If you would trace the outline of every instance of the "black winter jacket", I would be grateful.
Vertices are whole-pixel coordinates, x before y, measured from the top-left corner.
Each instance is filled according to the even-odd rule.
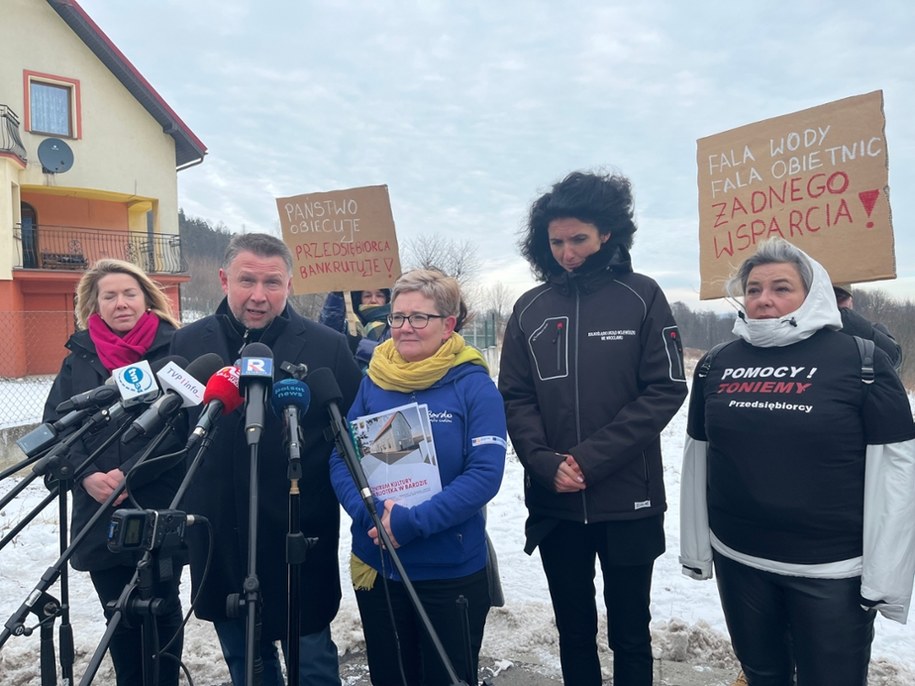
[[[189,529],[192,593],[198,595],[196,615],[204,620],[221,621],[226,619],[226,595],[242,592],[247,566],[250,451],[244,436],[244,406],[219,420],[213,441],[193,479],[181,509],[208,517],[214,529],[212,559],[205,585],[200,589],[209,544],[202,526]],[[361,376],[343,335],[300,316],[289,307],[262,331],[246,331],[230,313],[225,299],[214,314],[182,328],[174,337],[171,352],[192,360],[206,353],[218,353],[227,365],[236,363],[244,346],[256,340],[270,347],[274,356],[274,381],[289,377],[280,367],[282,362],[305,363],[310,371],[323,367],[332,369],[343,395],[340,411],[345,414],[355,395]],[[314,402],[300,421],[301,435],[300,523],[302,534],[319,540],[307,553],[301,577],[301,634],[313,633],[326,627],[336,614],[341,596],[338,559],[339,505],[329,481],[329,458],[332,446],[323,433],[329,422],[326,409]],[[285,639],[287,607],[286,541],[290,484],[283,418],[267,409],[265,426],[258,448],[258,512],[257,570],[262,596],[263,638]]]
[[[53,384],[44,408],[44,421],[52,421],[60,417],[56,410],[57,405],[74,395],[100,386],[111,376],[102,364],[87,330],[82,330],[72,335],[65,345],[71,352],[63,361],[60,371]],[[91,474],[119,468],[126,474],[144,451],[148,441],[139,439],[124,446],[119,439],[107,447],[77,479],[78,485],[74,487],[71,526],[71,540],[82,530],[100,506],[81,486],[82,479]],[[119,565],[134,566],[139,556],[132,553],[111,553],[107,547],[107,533],[110,517],[110,512],[98,520],[84,541],[78,546],[71,559],[71,566],[80,571],[96,571]],[[176,465],[140,487],[131,489],[130,493],[141,508],[164,509],[169,505],[183,477],[183,464],[179,461]],[[99,431],[85,434],[69,453],[69,461],[77,467],[125,422],[133,422],[134,416],[128,416],[121,424],[104,426]],[[170,324],[160,321],[156,336],[145,358],[152,362],[166,356],[175,328]],[[158,455],[178,446],[177,438],[160,444]],[[175,431],[184,431],[185,423],[181,421]],[[133,507],[128,500],[118,507]]]
[[[514,448],[526,471],[525,498],[532,516],[583,522],[638,519],[661,515],[666,508],[659,435],[687,396],[679,333],[666,300],[659,286],[650,278],[632,272],[627,252],[621,247],[614,253],[601,251],[575,272],[558,274],[547,283],[522,295],[515,305],[506,331],[500,363],[499,387],[505,402],[509,434]],[[588,487],[579,493],[556,493],[552,481],[562,459],[562,453],[572,454],[585,475]]]

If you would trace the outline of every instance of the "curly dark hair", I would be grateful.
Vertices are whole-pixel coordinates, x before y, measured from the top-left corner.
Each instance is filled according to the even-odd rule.
[[[527,230],[520,242],[521,253],[529,263],[536,277],[544,282],[553,274],[560,273],[562,268],[553,257],[549,244],[548,227],[552,220],[573,218],[596,226],[601,236],[610,234],[610,239],[603,245],[602,250],[614,250],[620,245],[630,249],[636,228],[633,216],[633,202],[631,184],[628,178],[619,174],[606,174],[576,171],[569,174],[561,181],[553,185],[550,191],[536,200],[531,207]]]

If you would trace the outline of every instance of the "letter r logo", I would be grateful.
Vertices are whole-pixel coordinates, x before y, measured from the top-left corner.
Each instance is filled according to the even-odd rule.
[[[243,357],[241,361],[241,377],[259,377],[272,378],[273,372],[273,359],[264,357]]]

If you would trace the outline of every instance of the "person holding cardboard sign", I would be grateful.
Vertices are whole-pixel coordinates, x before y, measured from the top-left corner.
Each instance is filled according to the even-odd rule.
[[[355,333],[351,333],[347,325],[346,306],[343,292],[335,291],[328,294],[319,317],[319,322],[346,335],[356,360],[363,372],[367,370],[374,348],[381,342],[390,338],[390,328],[387,322],[387,317],[390,312],[390,288],[351,291],[350,296],[353,310],[358,320]]]
[[[915,429],[907,395],[885,352],[841,332],[841,319],[828,274],[820,264],[782,238],[764,241],[729,282],[729,291],[744,298],[734,329],[738,339],[711,350],[697,365],[693,383],[681,481],[681,563],[687,577],[706,580],[715,573],[732,644],[750,686],[789,686],[796,668],[797,686],[866,686],[875,613],[905,623],[909,609],[915,565]]]

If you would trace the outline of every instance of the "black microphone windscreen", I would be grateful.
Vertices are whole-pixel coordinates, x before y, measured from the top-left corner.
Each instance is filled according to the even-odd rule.
[[[247,345],[242,349],[239,370],[240,374],[239,378],[240,386],[245,387],[250,383],[266,383],[269,387],[273,380],[273,353],[267,345],[259,342],[255,342]]]
[[[333,402],[338,403],[344,399],[338,383],[332,371],[329,368],[323,367],[309,373],[307,379],[311,389],[312,395],[316,402],[323,406]]]
[[[182,369],[186,369],[188,365],[188,360],[182,356],[178,355],[170,355],[149,363],[150,367],[154,374],[156,374],[160,371],[167,365],[173,362]]]
[[[197,358],[192,362],[184,367],[186,372],[196,380],[205,385],[213,375],[226,365],[218,354],[210,352],[203,355]]]
[[[253,342],[246,345],[241,352],[241,357],[254,357],[273,358],[273,353],[269,346],[259,342]]]

